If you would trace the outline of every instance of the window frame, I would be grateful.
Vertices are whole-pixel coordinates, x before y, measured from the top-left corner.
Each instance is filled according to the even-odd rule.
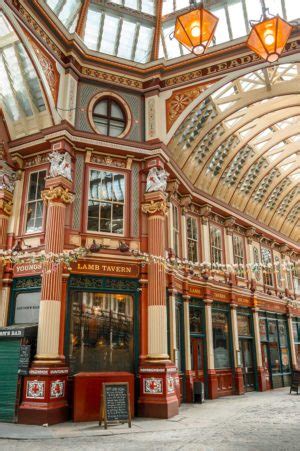
[[[44,203],[42,199],[36,199],[33,201],[28,201],[29,192],[30,186],[30,182],[32,174],[36,173],[45,172],[45,180],[48,174],[48,169],[46,164],[42,166],[34,167],[27,171],[25,177],[25,181],[23,195],[23,205],[21,211],[23,218],[20,230],[21,234],[23,234],[27,237],[33,235],[37,235],[41,234],[45,232],[45,227],[47,212],[47,207],[45,203]],[[27,218],[28,204],[33,202],[37,203],[38,201],[42,201],[43,203],[42,219],[42,223],[41,227],[39,231],[26,231],[27,225]]]
[[[186,218],[186,235],[187,253],[187,257],[188,261],[192,261],[194,263],[199,262],[200,257],[199,240],[200,237],[199,232],[199,227],[198,218],[195,218],[197,217],[191,215],[187,215]],[[196,239],[194,238],[190,238],[188,235],[188,221],[190,220],[195,222],[196,235]],[[189,243],[190,241],[194,243],[195,243],[196,255],[196,260],[191,260],[189,257]]]
[[[172,230],[171,230],[173,242],[173,250],[176,257],[180,257],[181,256],[180,237],[180,224],[181,214],[180,207],[175,203],[173,202],[171,203],[172,207]],[[175,228],[175,222],[174,220],[175,216],[175,212],[176,210],[177,228]],[[176,243],[178,245],[175,245],[175,241]]]
[[[128,220],[131,216],[131,206],[129,201],[130,197],[130,178],[128,175],[128,171],[116,168],[107,167],[91,164],[93,165],[86,165],[85,182],[85,191],[84,195],[85,203],[85,208],[83,209],[84,219],[83,223],[85,233],[93,235],[101,235],[113,237],[121,237],[126,238],[129,234],[130,228],[130,224],[128,224]],[[107,172],[115,174],[120,174],[124,176],[124,190],[125,188],[123,207],[123,233],[119,234],[111,232],[93,231],[88,229],[88,208],[89,196],[90,178],[90,174],[92,170]],[[111,200],[107,202],[112,203]]]
[[[260,248],[261,260],[261,264],[264,265],[266,264],[264,260],[263,259],[263,249],[267,250],[270,254],[270,262],[272,266],[273,267],[269,269],[267,268],[262,268],[263,276],[263,284],[268,287],[275,288],[274,278],[272,272],[272,268],[274,268],[273,254],[272,249],[271,249],[267,246],[262,246],[261,244]],[[271,284],[267,283],[271,281]]]
[[[210,249],[210,258],[211,264],[224,264],[225,260],[224,240],[224,234],[223,236],[224,231],[222,227],[216,224],[211,222],[209,225],[209,229]],[[212,240],[212,228],[215,228],[219,230],[220,231],[221,243],[221,248],[217,248],[217,247],[213,245]],[[213,248],[215,248],[220,251],[221,251],[221,262],[219,262],[213,261]]]
[[[124,110],[122,105],[121,105],[114,99],[110,97],[103,97],[94,105],[93,114],[93,122],[97,128],[95,118],[102,119],[105,123],[106,133],[101,133],[98,129],[98,133],[104,136],[111,137],[118,137],[123,134],[126,127],[126,114]],[[116,136],[110,134],[111,125],[113,121],[120,123],[120,125],[123,125],[123,128],[120,134]],[[118,118],[112,116],[112,107],[114,104],[119,107],[123,115],[123,119]],[[103,103],[104,101],[107,109],[107,115],[103,114],[95,113],[96,108],[99,103]]]
[[[245,240],[244,236],[237,233],[233,233],[232,236],[232,242],[233,262],[235,264],[242,265],[243,267],[242,269],[238,268],[238,276],[244,278],[245,278],[246,271],[245,271],[247,260],[246,262],[246,257]],[[243,255],[239,255],[235,253],[235,249],[234,238],[238,238],[240,241],[240,246],[239,246],[242,250]],[[238,262],[237,259],[242,259],[242,263]]]

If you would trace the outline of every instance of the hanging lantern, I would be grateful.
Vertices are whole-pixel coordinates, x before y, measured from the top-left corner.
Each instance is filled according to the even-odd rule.
[[[252,29],[247,41],[247,46],[262,58],[271,63],[277,61],[284,49],[286,43],[289,37],[293,27],[279,16],[271,17],[267,17],[267,9],[265,9],[260,22],[250,22]]]
[[[203,8],[202,4],[197,8],[193,9],[184,14],[177,17],[175,25],[174,36],[178,42],[188,49],[190,51],[197,55],[203,54],[213,38],[216,27],[219,19],[210,12]]]

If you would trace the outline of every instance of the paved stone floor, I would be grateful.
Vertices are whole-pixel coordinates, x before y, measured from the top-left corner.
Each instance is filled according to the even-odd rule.
[[[294,395],[289,395],[289,390],[285,388],[263,393],[252,392],[243,396],[227,397],[212,401],[207,401],[202,405],[190,405],[186,404],[181,407],[179,415],[169,420],[159,420],[135,418],[131,429],[123,425],[111,427],[106,431],[95,423],[66,423],[50,427],[16,425],[0,423],[0,451],[22,450],[26,451],[53,450],[115,450],[201,450],[209,451],[216,450],[255,450],[259,451],[290,450],[300,451],[300,396]]]

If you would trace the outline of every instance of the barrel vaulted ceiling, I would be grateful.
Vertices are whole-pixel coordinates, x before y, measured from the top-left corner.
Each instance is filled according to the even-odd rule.
[[[252,72],[224,85],[198,104],[180,125],[170,142],[169,147],[175,161],[195,187],[203,191],[297,241],[300,235],[300,104],[300,64],[283,64],[278,66],[266,68]]]

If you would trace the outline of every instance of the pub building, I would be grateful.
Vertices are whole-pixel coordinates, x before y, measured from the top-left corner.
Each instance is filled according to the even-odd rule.
[[[103,382],[129,382],[132,416],[168,418],[178,413],[182,402],[195,401],[195,382],[202,382],[207,399],[290,386],[291,372],[300,367],[299,174],[299,88],[300,84],[299,29],[295,24],[278,61],[266,61],[246,45],[250,19],[259,19],[264,2],[257,1],[257,11],[252,10],[252,0],[209,1],[207,8],[220,20],[206,55],[196,55],[170,36],[177,16],[189,11],[189,3],[165,0],[136,2],[80,0],[54,1],[2,0],[0,10],[0,383],[11,388],[0,394],[0,420],[34,424],[98,420]],[[282,0],[285,9],[272,11],[290,23],[300,17],[299,4]]]

